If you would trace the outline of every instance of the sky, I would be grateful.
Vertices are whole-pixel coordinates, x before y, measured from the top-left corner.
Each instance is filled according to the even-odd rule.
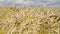
[[[53,6],[60,7],[60,0],[0,0],[0,5],[13,6]]]

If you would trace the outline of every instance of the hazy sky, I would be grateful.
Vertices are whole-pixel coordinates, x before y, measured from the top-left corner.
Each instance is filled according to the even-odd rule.
[[[0,5],[6,5],[19,6],[59,6],[60,8],[60,0],[0,0]]]

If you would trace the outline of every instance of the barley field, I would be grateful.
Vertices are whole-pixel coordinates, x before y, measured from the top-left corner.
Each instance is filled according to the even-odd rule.
[[[41,7],[0,7],[0,34],[60,34],[60,8],[55,8]]]

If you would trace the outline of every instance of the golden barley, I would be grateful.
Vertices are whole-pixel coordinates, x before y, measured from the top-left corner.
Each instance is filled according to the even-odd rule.
[[[20,8],[16,7],[0,7],[0,34],[60,34],[60,8],[54,8],[40,7],[18,7]]]

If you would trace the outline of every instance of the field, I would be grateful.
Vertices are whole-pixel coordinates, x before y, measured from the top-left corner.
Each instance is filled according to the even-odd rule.
[[[55,8],[41,7],[0,7],[0,34],[60,34],[60,8]]]

